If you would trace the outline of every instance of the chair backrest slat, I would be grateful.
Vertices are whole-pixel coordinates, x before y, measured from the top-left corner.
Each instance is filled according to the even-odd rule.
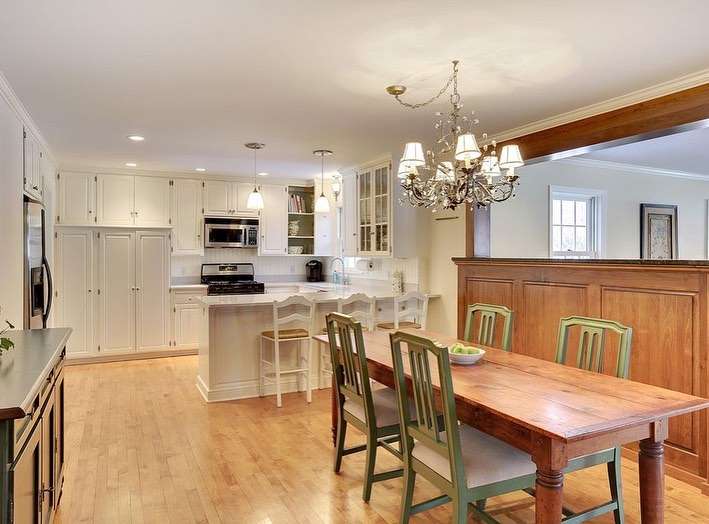
[[[332,368],[336,378],[335,385],[337,389],[338,398],[345,397],[363,406],[368,425],[376,423],[363,338],[361,323],[346,315],[332,312],[326,316],[326,320]]]
[[[602,373],[604,368],[606,333],[615,332],[619,338],[615,374],[618,378],[629,378],[629,365],[632,340],[632,328],[623,325],[615,321],[576,316],[561,318],[557,344],[556,362],[565,364],[567,360],[570,330],[575,327],[579,327],[579,340],[576,358],[576,366],[581,369]]]
[[[338,312],[346,314],[362,323],[369,332],[374,329],[375,310],[375,299],[363,293],[356,293],[346,298],[338,300]]]
[[[426,323],[428,303],[428,296],[418,291],[411,291],[399,296],[394,297],[394,328],[399,329],[399,322],[406,320],[412,320],[421,325],[422,329],[426,330]]]
[[[449,460],[454,486],[465,486],[465,477],[450,366],[448,349],[429,339],[408,333],[398,331],[390,335],[391,347],[402,434],[402,443],[404,460],[410,460],[412,448],[416,445],[424,445],[440,454]],[[437,406],[431,369],[431,362],[435,362],[438,369],[438,377],[443,418],[443,428],[440,427],[440,417]],[[412,396],[414,400],[415,413],[410,413],[408,401],[409,395],[403,353],[408,355],[409,372],[411,379]],[[403,343],[406,347],[406,352],[402,348]]]
[[[294,322],[301,322],[306,324],[308,333],[311,333],[314,319],[314,303],[305,297],[299,296],[294,296],[279,302],[273,302],[273,321],[274,337],[278,340],[281,327]]]
[[[514,315],[513,311],[505,306],[490,304],[476,303],[468,306],[464,334],[464,339],[471,342],[493,347],[495,339],[495,331],[498,317],[503,318],[503,330],[501,339],[500,348],[506,351],[510,350],[511,346],[512,330]],[[473,328],[476,315],[479,316],[479,325],[477,333],[477,339],[473,340]]]

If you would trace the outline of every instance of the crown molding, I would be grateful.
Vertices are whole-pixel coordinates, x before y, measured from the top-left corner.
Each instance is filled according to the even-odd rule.
[[[669,177],[703,181],[709,181],[709,175],[697,173],[674,170],[670,170],[639,165],[586,158],[567,158],[554,161],[556,163],[568,164],[601,169],[613,170],[633,173],[638,174]]]
[[[573,110],[533,122],[495,134],[492,138],[499,142],[502,142],[587,118],[649,100],[709,83],[709,69],[705,69],[658,84]]]
[[[24,105],[19,98],[4,75],[0,70],[0,96],[10,107],[14,111],[16,115],[22,122],[25,127],[29,128],[32,133],[40,142],[44,150],[48,155],[53,164],[57,165],[56,159],[38,127]]]
[[[123,168],[117,167],[113,168],[95,167],[80,165],[70,166],[60,168],[60,173],[80,173],[96,175],[118,175],[149,176],[167,178],[172,178],[200,180],[223,180],[231,182],[235,182],[254,183],[254,175],[241,175],[210,172],[173,171],[161,170],[150,170],[131,168]],[[258,185],[297,185],[307,186],[314,185],[315,179],[297,178],[288,178],[273,176],[270,175],[265,177],[256,177],[256,181]]]

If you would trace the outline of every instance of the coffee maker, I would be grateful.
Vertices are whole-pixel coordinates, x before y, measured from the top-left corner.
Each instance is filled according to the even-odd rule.
[[[315,260],[311,260],[306,263],[306,280],[309,282],[319,282],[323,281],[322,261]]]

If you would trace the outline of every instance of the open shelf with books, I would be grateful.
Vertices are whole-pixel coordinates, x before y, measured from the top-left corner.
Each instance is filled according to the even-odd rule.
[[[312,255],[314,251],[314,186],[288,186],[288,253],[292,255]]]

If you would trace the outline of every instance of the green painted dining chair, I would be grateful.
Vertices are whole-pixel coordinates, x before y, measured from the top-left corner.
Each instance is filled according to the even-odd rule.
[[[403,469],[374,473],[378,447],[382,447],[401,459],[401,452],[390,444],[400,441],[400,429],[396,395],[394,390],[383,385],[373,386],[369,376],[362,333],[362,324],[349,316],[334,312],[326,315],[326,320],[332,367],[336,378],[335,382],[338,418],[334,465],[334,471],[339,473],[343,457],[349,454],[366,451],[363,491],[363,501],[369,501],[373,483],[403,476]],[[345,448],[345,440],[348,424],[352,425],[366,435],[366,444]]]
[[[514,314],[512,310],[505,306],[491,304],[475,303],[467,307],[466,321],[465,325],[464,338],[467,341],[488,346],[493,346],[495,338],[495,330],[498,317],[503,319],[502,337],[499,348],[510,352],[511,345],[512,329]],[[476,315],[480,317],[477,333],[477,337],[473,340],[473,328]]]
[[[568,364],[569,336],[572,329],[578,329],[579,340],[575,363],[578,368],[599,373],[604,371],[606,333],[611,332],[618,336],[617,355],[614,374],[617,378],[628,379],[632,336],[632,329],[614,321],[576,316],[561,318],[559,328],[556,358],[557,363]],[[615,524],[622,524],[624,520],[621,475],[621,449],[617,447],[577,458],[570,461],[564,473],[568,473],[605,463],[607,467],[611,497],[610,501],[585,511],[575,513],[565,509],[565,521],[582,522],[608,512],[613,512]]]
[[[449,502],[453,502],[453,523],[465,523],[471,509],[476,517],[488,523],[497,523],[484,509],[483,499],[527,488],[535,483],[536,467],[528,454],[465,424],[458,425],[448,349],[427,338],[398,331],[390,335],[391,348],[402,435],[402,450],[404,465],[404,491],[402,495],[400,523],[408,523],[410,516]],[[419,474],[434,484],[443,494],[430,500],[413,504],[415,478]],[[434,391],[434,382],[431,362],[436,364],[443,416],[439,416]],[[411,377],[411,391],[407,385],[406,370]],[[403,366],[405,354],[408,366]],[[409,397],[413,398],[412,407],[408,401]],[[406,344],[406,352],[402,348],[402,344]]]

